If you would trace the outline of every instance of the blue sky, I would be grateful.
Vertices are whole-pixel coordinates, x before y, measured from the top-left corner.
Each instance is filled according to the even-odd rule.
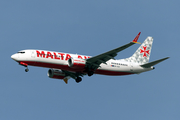
[[[167,0],[138,0],[134,1],[130,0],[93,0],[89,1],[81,0],[33,0],[29,1],[23,0],[0,0],[0,46],[1,54],[0,97],[0,119],[5,120],[47,120],[51,119],[78,120],[86,120],[99,119],[108,120],[110,119],[117,120],[121,119],[126,120],[130,120],[134,119],[143,120],[161,119],[166,120],[179,120],[180,116],[179,112],[180,104],[179,86],[180,82],[179,65],[179,46],[180,20],[179,7],[180,1],[176,0],[169,1]],[[139,75],[121,76],[115,77],[109,76],[95,75],[91,77],[85,76],[82,82],[78,84],[71,78],[67,86],[62,80],[51,79],[47,77],[48,68],[29,67],[30,71],[27,73],[24,72],[25,67],[20,66],[9,57],[20,50],[27,49],[40,49],[80,54],[93,56],[107,51],[125,44],[134,39],[138,32],[142,32],[138,42],[143,42],[147,36],[153,36],[154,41],[150,62],[164,57],[171,57],[171,58],[155,66],[156,69]],[[131,56],[140,45],[135,45],[117,54],[117,59],[125,58]]]

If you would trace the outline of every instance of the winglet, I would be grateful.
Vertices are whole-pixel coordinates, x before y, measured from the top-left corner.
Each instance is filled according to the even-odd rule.
[[[132,42],[135,43],[142,44],[138,42],[137,42],[139,37],[141,33],[140,31],[137,36],[136,36]]]

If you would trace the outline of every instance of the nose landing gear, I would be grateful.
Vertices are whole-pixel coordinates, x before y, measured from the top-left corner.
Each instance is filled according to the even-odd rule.
[[[29,65],[23,62],[20,62],[19,64],[25,67],[26,67],[25,72],[28,72],[29,71],[28,66]]]
[[[28,72],[29,71],[28,66],[25,70],[25,72]]]

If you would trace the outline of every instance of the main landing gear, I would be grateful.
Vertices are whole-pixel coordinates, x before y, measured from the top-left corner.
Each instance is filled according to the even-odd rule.
[[[77,76],[75,80],[77,83],[81,82],[82,80],[82,78],[78,76]],[[95,73],[93,71],[89,71],[88,74],[88,76],[91,76]]]
[[[82,78],[80,77],[78,77],[75,79],[77,83],[81,82],[82,80]]]
[[[95,73],[93,71],[89,71],[88,74],[88,76],[91,76]]]
[[[81,82],[82,80],[82,78],[78,76],[77,76],[75,80],[77,83]],[[89,71],[88,74],[88,76],[91,76],[95,73],[93,71]]]

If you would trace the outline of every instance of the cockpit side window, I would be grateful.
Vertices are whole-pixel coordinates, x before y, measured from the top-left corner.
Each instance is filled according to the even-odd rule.
[[[19,51],[21,52],[17,52],[22,54],[25,53],[24,51]]]

